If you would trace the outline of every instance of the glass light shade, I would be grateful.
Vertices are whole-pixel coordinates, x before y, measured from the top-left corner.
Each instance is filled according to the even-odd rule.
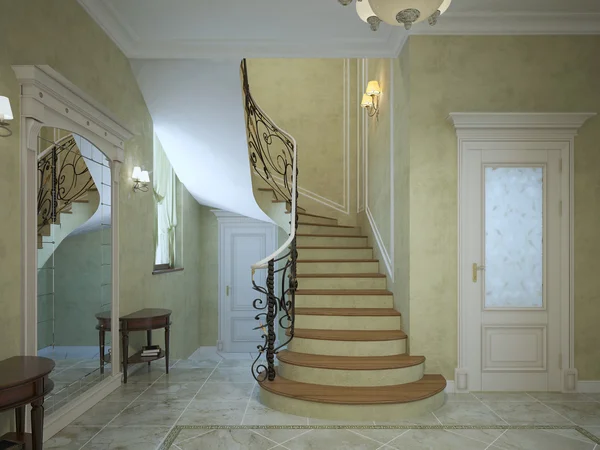
[[[440,14],[443,14],[449,7],[452,1],[453,0],[444,0],[443,2],[438,9],[440,12]]]
[[[149,173],[148,171],[142,171],[140,176],[140,180],[139,181],[144,183],[148,183],[150,182]]]
[[[360,18],[365,22],[368,23],[367,19],[370,17],[376,16],[370,5],[369,0],[364,0],[360,1],[357,1],[356,4],[357,13]]]
[[[13,114],[11,109],[10,102],[8,98],[4,96],[0,96],[0,121],[7,120],[5,121],[12,120],[13,118]]]
[[[404,23],[398,21],[397,17],[400,12],[406,10],[415,9],[419,11],[419,16],[412,23],[417,23],[426,20],[441,7],[443,0],[369,0],[371,7],[377,16],[383,21],[391,25],[398,26],[404,26]]]
[[[366,108],[372,107],[373,105],[373,101],[372,97],[366,94],[363,94],[363,97],[361,103],[361,107]]]
[[[132,179],[135,181],[141,181],[142,172],[140,167],[139,166],[135,166],[132,173]]]
[[[366,94],[370,96],[372,95],[379,96],[381,93],[381,89],[379,84],[377,80],[375,80],[369,81],[366,91]]]

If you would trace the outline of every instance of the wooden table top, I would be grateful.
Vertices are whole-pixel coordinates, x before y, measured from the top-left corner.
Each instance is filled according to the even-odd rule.
[[[121,317],[120,316],[119,320],[147,319],[171,315],[172,311],[168,309],[154,308],[145,308]],[[111,319],[111,311],[105,311],[95,314],[96,318],[101,319]]]
[[[0,390],[7,389],[34,381],[47,375],[54,369],[56,363],[52,360],[47,358],[34,356],[16,356],[0,361]]]

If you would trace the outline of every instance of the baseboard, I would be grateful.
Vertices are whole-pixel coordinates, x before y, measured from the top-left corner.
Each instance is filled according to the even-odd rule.
[[[600,380],[595,380],[593,381],[578,381],[577,388],[577,392],[584,393],[600,393]]]
[[[44,442],[52,437],[115,390],[121,385],[121,374],[106,379],[97,385],[89,389],[66,404],[44,420]]]
[[[447,384],[445,390],[445,391],[447,394],[451,394],[455,393],[455,384],[454,380],[447,380],[446,382]]]

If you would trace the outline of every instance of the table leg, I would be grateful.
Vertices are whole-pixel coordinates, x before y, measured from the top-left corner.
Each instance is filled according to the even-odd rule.
[[[16,430],[17,434],[24,434],[25,430],[25,406],[23,406],[15,408],[15,414]]]
[[[127,330],[122,330],[122,348],[123,368],[124,384],[128,383],[127,382],[128,356],[128,343],[129,339]]]
[[[33,450],[43,450],[43,432],[44,412],[44,408],[43,404],[44,400],[43,397],[32,403],[31,418],[32,440],[32,446]]]
[[[152,332],[151,330],[147,330],[147,345],[149,348],[152,344]],[[151,364],[151,362],[150,364],[150,360],[147,364],[148,366],[149,369]]]
[[[104,359],[105,351],[105,332],[104,328],[100,328],[99,333],[99,339],[100,361],[100,373],[104,375],[104,365],[105,363]]]
[[[170,343],[169,345],[170,339],[170,327],[168,324],[165,328],[165,358],[166,372],[168,375],[169,371],[169,351]]]

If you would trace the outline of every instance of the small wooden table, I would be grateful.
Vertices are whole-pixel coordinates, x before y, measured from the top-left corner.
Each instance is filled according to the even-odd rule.
[[[52,391],[54,384],[49,378],[49,374],[55,368],[55,363],[51,359],[34,356],[17,356],[0,361],[0,412],[11,409],[15,409],[16,433],[10,433],[3,435],[0,439],[25,443],[25,449],[42,450],[43,446],[44,397]],[[31,434],[25,432],[25,407],[28,403],[32,405],[31,416],[31,422],[32,430]]]
[[[122,360],[124,383],[127,383],[127,368],[128,364],[133,364],[147,362],[149,367],[151,362],[165,357],[166,373],[169,374],[169,361],[170,327],[171,323],[170,318],[172,311],[167,309],[151,308],[146,308],[119,318],[120,324]],[[128,355],[129,349],[129,332],[136,331],[147,331],[147,345],[152,345],[152,338],[151,336],[152,330],[165,328],[165,349],[161,351],[159,355],[151,358],[141,357],[141,351],[131,356]],[[104,373],[104,365],[110,358],[105,355],[105,332],[111,330],[111,312],[107,311],[96,314],[98,321],[97,329],[99,330],[100,360],[100,365],[101,373]]]

